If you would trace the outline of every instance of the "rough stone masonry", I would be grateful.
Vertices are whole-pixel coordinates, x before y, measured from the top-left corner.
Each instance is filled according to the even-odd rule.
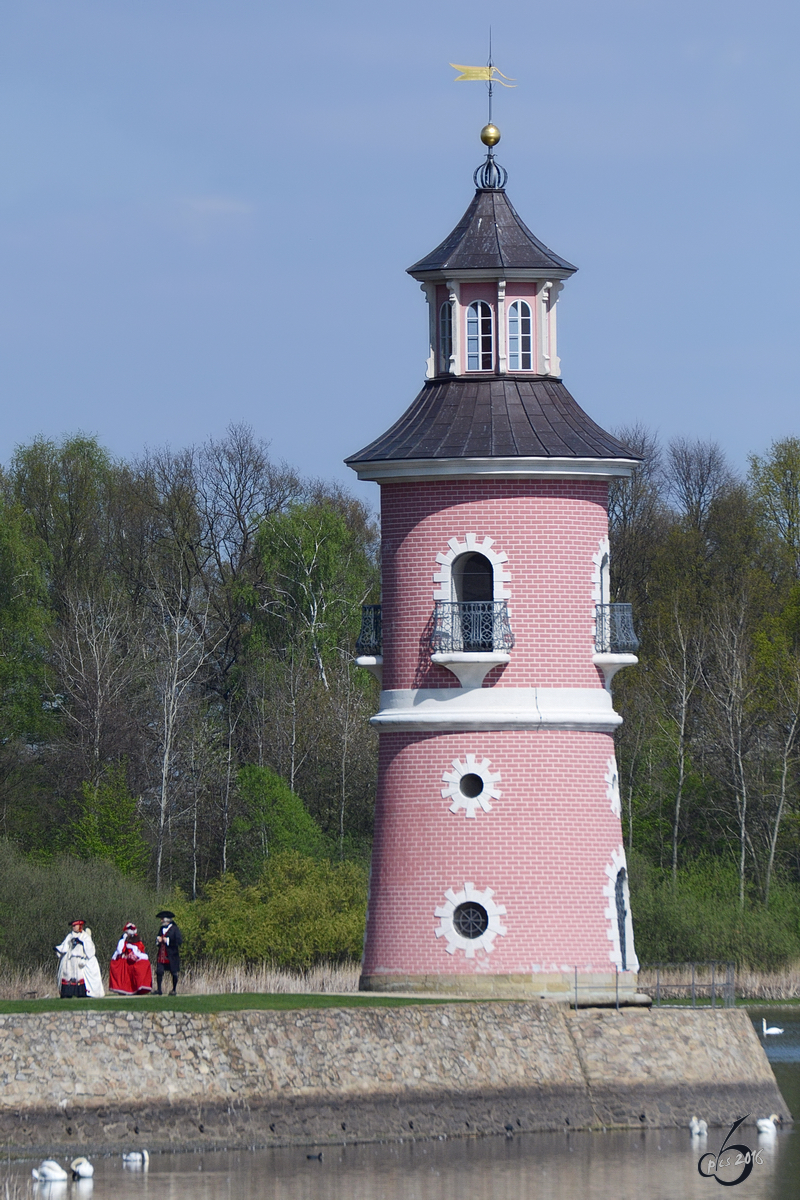
[[[741,1115],[789,1114],[763,1050],[745,1011],[585,1010],[577,1012],[524,1002],[280,1011],[259,1010],[213,1014],[81,1011],[72,1007],[48,1014],[0,1015],[0,1144],[6,1153],[39,1153],[74,1144],[85,1151],[138,1148],[252,1146],[454,1136],[539,1130],[686,1125],[694,1113],[713,1124],[727,1125]]]

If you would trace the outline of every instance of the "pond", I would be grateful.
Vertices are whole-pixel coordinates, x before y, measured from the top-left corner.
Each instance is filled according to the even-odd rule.
[[[43,1200],[200,1200],[550,1200],[689,1200],[720,1196],[715,1179],[699,1175],[698,1162],[703,1150],[716,1155],[727,1131],[712,1130],[705,1145],[694,1143],[688,1130],[668,1129],[624,1132],[529,1134],[514,1137],[328,1147],[319,1159],[306,1147],[244,1152],[191,1153],[152,1155],[148,1171],[123,1166],[120,1156],[96,1158],[93,1185],[48,1185],[36,1190]],[[763,1138],[750,1127],[733,1138],[757,1155],[749,1176],[730,1194],[741,1200],[800,1200],[800,1133],[784,1127],[774,1138]],[[771,1009],[751,1012],[758,1033],[762,1034],[762,1017],[785,1032],[762,1038],[787,1104],[800,1117],[800,1009]],[[20,1179],[30,1177],[31,1163],[13,1163],[8,1170]],[[741,1171],[722,1168],[721,1178],[733,1178]]]

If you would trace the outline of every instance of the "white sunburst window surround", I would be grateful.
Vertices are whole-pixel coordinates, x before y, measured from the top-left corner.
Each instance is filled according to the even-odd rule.
[[[451,369],[451,359],[453,351],[453,313],[451,301],[447,300],[441,306],[439,312],[439,348],[440,352],[439,363],[440,373],[448,373]]]
[[[452,813],[457,813],[463,809],[467,818],[475,819],[478,809],[487,813],[492,811],[491,799],[499,799],[502,794],[497,785],[501,782],[501,775],[499,771],[492,772],[490,760],[468,753],[464,762],[457,758],[452,760],[452,769],[444,772],[442,779],[444,786],[440,791],[443,798],[453,800],[448,809]]]
[[[494,337],[492,311],[490,305],[484,301],[476,301],[469,305],[467,312],[467,371],[492,371],[494,367]]]
[[[467,959],[474,959],[478,950],[491,953],[496,936],[505,936],[507,931],[500,918],[506,914],[505,905],[495,905],[493,888],[480,890],[471,882],[465,882],[463,889],[457,892],[452,887],[445,890],[445,903],[435,908],[434,913],[441,923],[434,930],[436,938],[445,938],[445,951],[452,955],[461,949]]]
[[[533,348],[532,317],[530,305],[525,300],[517,300],[510,305],[508,316],[508,351],[509,371],[528,371],[533,369]]]
[[[619,781],[619,775],[615,757],[610,757],[607,761],[607,768],[604,778],[606,785],[606,796],[609,801],[612,814],[615,816],[621,816],[621,797]]]
[[[438,553],[436,557],[438,567],[433,576],[436,587],[433,594],[434,600],[455,601],[467,599],[462,593],[464,581],[463,567],[469,559],[481,557],[487,561],[487,579],[491,571],[492,600],[510,599],[510,592],[506,585],[512,580],[507,566],[508,558],[506,552],[496,550],[494,539],[487,536],[480,538],[473,532],[467,532],[463,541],[455,536],[449,539],[447,552]]]
[[[608,958],[620,971],[639,971],[639,965],[635,950],[632,924],[628,878],[624,849],[621,843],[616,850],[612,850],[611,861],[604,867],[608,882],[602,889],[608,905],[603,912],[608,924],[606,936],[612,945]]]

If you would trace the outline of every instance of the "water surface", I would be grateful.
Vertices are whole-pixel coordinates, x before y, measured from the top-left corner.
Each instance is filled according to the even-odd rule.
[[[762,1159],[740,1186],[720,1193],[717,1181],[698,1174],[698,1159],[703,1151],[717,1153],[726,1131],[713,1129],[704,1145],[694,1143],[687,1130],[639,1130],[626,1132],[527,1134],[513,1137],[345,1146],[324,1149],[321,1162],[307,1147],[256,1151],[152,1155],[148,1172],[124,1168],[120,1156],[95,1159],[96,1174],[92,1185],[51,1185],[37,1190],[42,1200],[703,1200],[731,1195],[736,1200],[800,1200],[800,1133],[785,1127],[772,1139],[759,1138],[751,1126],[735,1137]],[[789,1107],[800,1118],[800,1010],[771,1008],[750,1013]],[[13,1163],[8,1169],[12,1174],[29,1179],[32,1163]],[[763,1038],[761,1016],[785,1032]],[[723,1179],[739,1173],[720,1171]]]

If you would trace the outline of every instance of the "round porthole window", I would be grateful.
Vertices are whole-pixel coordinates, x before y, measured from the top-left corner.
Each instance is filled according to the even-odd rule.
[[[461,950],[467,959],[475,959],[477,954],[491,953],[496,936],[505,935],[507,931],[500,919],[506,912],[505,906],[494,902],[492,888],[479,889],[471,882],[466,882],[459,892],[449,887],[444,894],[446,903],[435,908],[434,913],[441,923],[435,930],[435,937],[444,939],[446,952],[452,955]]]
[[[452,768],[445,771],[442,777],[443,786],[441,796],[451,800],[450,812],[455,813],[463,810],[467,818],[474,819],[479,810],[489,814],[492,810],[492,800],[500,798],[502,794],[498,786],[501,778],[499,771],[492,771],[490,760],[481,758],[472,753],[467,753],[464,761],[458,758],[452,760]]]
[[[480,795],[484,788],[484,781],[482,777],[476,773],[472,772],[462,776],[459,782],[459,790],[463,796],[472,799],[476,798]]]
[[[487,931],[489,923],[488,913],[483,906],[473,901],[467,901],[457,906],[454,911],[452,919],[455,930],[464,938],[473,939],[479,938]]]

